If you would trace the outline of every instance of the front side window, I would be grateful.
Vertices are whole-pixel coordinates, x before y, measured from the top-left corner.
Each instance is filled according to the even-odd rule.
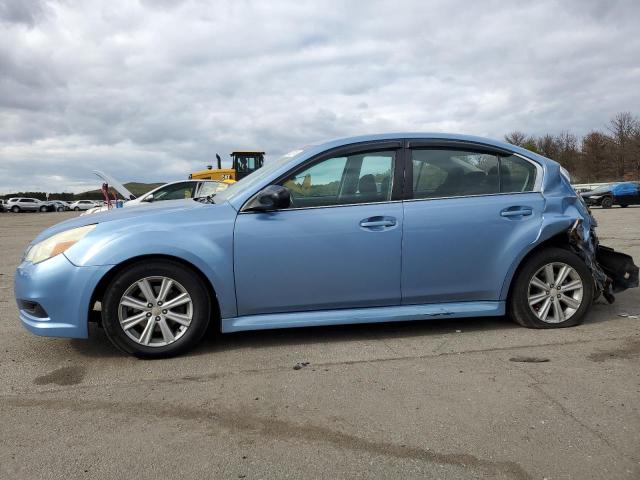
[[[366,203],[389,201],[391,197],[394,165],[396,156],[395,151],[381,151],[332,157],[321,161],[294,174],[281,183],[291,191],[292,208],[298,208]]]
[[[168,185],[160,189],[153,193],[153,201],[187,199],[193,197],[194,182],[181,182],[174,184]]]

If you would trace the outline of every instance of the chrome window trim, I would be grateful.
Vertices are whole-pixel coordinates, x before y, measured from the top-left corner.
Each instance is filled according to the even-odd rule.
[[[461,196],[434,197],[410,199],[405,199],[404,202],[430,201],[435,200],[458,199],[465,198],[488,197],[501,196],[512,195],[535,194],[541,194],[541,191],[533,191],[515,192],[507,192],[488,194],[465,195]]]
[[[353,207],[354,206],[387,204],[407,202],[442,200],[483,197],[487,197],[513,195],[534,194],[541,194],[541,191],[526,191],[524,192],[509,192],[489,194],[466,195],[462,196],[434,197],[411,199],[403,199],[378,202],[353,203],[349,204],[330,205],[307,207],[297,207],[263,212],[261,211],[240,211],[238,215],[245,214],[270,213],[302,210],[306,210],[328,208]]]
[[[394,200],[375,202],[352,203],[350,204],[328,205],[305,207],[299,207],[289,208],[277,210],[272,210],[263,212],[261,211],[240,211],[239,214],[273,213],[278,212],[284,212],[300,210],[306,210],[326,208],[333,208],[348,207],[366,205],[375,205],[396,203],[400,203],[405,200],[399,199],[398,200]]]

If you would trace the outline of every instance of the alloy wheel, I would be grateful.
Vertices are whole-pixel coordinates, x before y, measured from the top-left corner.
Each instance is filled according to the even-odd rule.
[[[582,279],[576,270],[571,266],[561,262],[552,262],[541,267],[530,280],[528,290],[528,303],[533,313],[542,321],[548,323],[561,323],[572,317],[582,304],[584,288]]]
[[[190,326],[193,316],[193,302],[187,290],[179,283],[171,278],[161,276],[145,277],[131,285],[121,297],[118,308],[118,315],[121,328],[130,339],[143,346],[156,347],[166,346],[176,341],[184,335]]]

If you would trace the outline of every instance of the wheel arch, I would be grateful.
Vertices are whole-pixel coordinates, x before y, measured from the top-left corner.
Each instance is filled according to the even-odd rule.
[[[220,332],[221,322],[221,309],[216,291],[210,279],[194,264],[182,258],[175,256],[163,254],[150,254],[132,257],[120,263],[107,271],[99,281],[94,289],[89,304],[88,321],[101,322],[101,313],[93,308],[97,302],[101,302],[109,284],[115,277],[131,265],[144,261],[157,260],[168,260],[178,264],[190,270],[199,277],[206,289],[211,302],[211,320],[216,322],[215,326]]]
[[[569,237],[565,228],[564,230],[551,235],[544,240],[534,244],[516,261],[510,270],[509,276],[505,281],[502,291],[501,299],[506,301],[508,303],[511,297],[514,281],[520,271],[528,259],[534,254],[541,250],[551,247],[559,247],[571,251],[569,241]]]

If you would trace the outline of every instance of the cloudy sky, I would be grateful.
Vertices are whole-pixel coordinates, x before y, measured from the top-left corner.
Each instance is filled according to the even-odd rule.
[[[188,173],[213,162],[217,151],[226,159],[233,149],[265,149],[271,159],[296,147],[334,137],[389,131],[452,131],[500,138],[515,129],[535,134],[568,130],[578,134],[602,127],[616,111],[640,112],[640,4],[637,0],[491,1],[320,1],[88,0],[78,1],[0,0],[0,194],[18,190],[81,191],[99,185],[91,170],[100,167],[123,181],[169,181],[187,177]]]

